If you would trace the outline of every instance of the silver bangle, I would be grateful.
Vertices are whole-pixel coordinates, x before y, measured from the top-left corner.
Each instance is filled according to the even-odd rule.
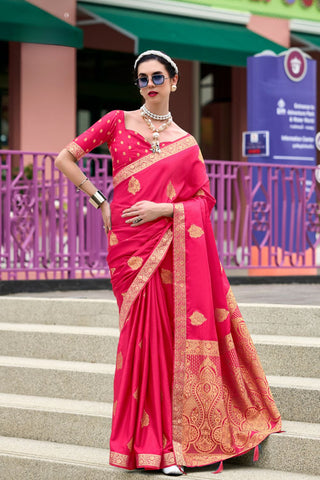
[[[108,199],[103,195],[104,194],[100,191],[98,190],[90,197],[89,202],[97,209],[101,207],[102,203]]]
[[[85,182],[89,180],[87,177],[77,186],[76,191],[77,192],[79,192],[81,189],[81,187]]]

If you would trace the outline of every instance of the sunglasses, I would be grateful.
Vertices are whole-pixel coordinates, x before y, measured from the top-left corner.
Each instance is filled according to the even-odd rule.
[[[152,76],[151,74],[152,81],[154,85],[159,86],[163,84],[164,82],[168,77],[166,77],[162,74],[153,74]],[[147,76],[141,76],[140,78],[139,76],[135,82],[135,84],[140,88],[146,88],[149,82],[149,77]]]

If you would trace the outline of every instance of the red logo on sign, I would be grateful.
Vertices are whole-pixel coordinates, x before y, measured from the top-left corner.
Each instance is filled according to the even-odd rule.
[[[307,72],[307,64],[306,57],[300,49],[296,48],[290,48],[286,53],[284,57],[284,65],[285,71],[288,77],[293,81],[297,82],[302,80],[305,76]]]

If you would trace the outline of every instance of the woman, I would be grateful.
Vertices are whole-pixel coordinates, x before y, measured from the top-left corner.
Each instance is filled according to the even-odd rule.
[[[209,214],[216,201],[211,195],[202,155],[194,138],[173,122],[169,109],[169,96],[177,89],[178,68],[171,58],[159,51],[146,51],[137,58],[135,65],[136,82],[145,103],[139,111],[111,111],[70,144],[57,156],[56,165],[72,182],[90,196],[91,203],[101,211],[109,243],[108,259],[114,293],[117,299],[120,315],[120,335],[115,372],[113,424],[110,445],[110,464],[124,468],[162,469],[165,474],[177,475],[182,473],[182,466],[194,467],[221,462],[225,459],[239,455],[259,445],[270,433],[281,431],[281,421],[262,368],[218,257]],[[104,196],[82,173],[75,161],[103,142],[107,142],[113,162],[114,199],[110,207]]]

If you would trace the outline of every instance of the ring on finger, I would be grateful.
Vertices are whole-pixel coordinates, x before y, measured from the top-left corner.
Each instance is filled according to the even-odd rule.
[[[141,217],[137,217],[137,218],[133,220],[133,223],[138,223],[143,219]]]

